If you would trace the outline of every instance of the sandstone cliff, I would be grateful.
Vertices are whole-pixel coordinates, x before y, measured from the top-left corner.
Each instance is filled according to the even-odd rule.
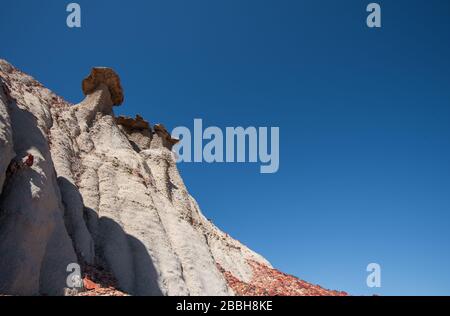
[[[0,60],[0,293],[15,295],[63,295],[65,291],[68,264],[79,263],[85,272],[93,270],[110,274],[116,287],[130,295],[226,295],[241,294],[232,279],[247,284],[255,278],[255,264],[271,269],[270,264],[263,258],[221,231],[203,216],[194,198],[190,196],[178,172],[171,148],[176,142],[162,125],[152,126],[142,118],[114,117],[113,107],[122,104],[124,97],[119,77],[109,68],[94,68],[81,85],[86,97],[80,104],[72,105],[60,98],[31,77],[16,69],[5,61]]]

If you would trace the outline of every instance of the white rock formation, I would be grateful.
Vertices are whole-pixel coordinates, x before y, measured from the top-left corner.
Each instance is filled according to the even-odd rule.
[[[67,103],[29,76],[16,69],[5,61],[0,61],[0,293],[18,295],[62,295],[66,286],[66,268],[69,263],[104,265],[115,275],[121,290],[134,295],[233,295],[217,264],[243,281],[251,280],[252,270],[246,260],[253,260],[271,266],[266,260],[220,230],[203,216],[194,198],[190,196],[179,174],[170,148],[175,142],[161,124],[153,128],[141,118],[134,120],[114,117],[113,106],[123,102],[123,94],[119,77],[109,68],[95,68],[82,85],[87,98],[77,106]],[[34,162],[32,166],[11,171],[11,162],[33,154]]]

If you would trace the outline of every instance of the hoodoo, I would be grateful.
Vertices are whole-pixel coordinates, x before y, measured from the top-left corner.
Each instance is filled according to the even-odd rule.
[[[123,103],[124,96],[119,77],[111,68],[94,68],[82,84],[85,99],[76,106],[67,102],[18,69],[0,59],[0,294],[19,295],[165,295],[258,295],[265,292],[255,290],[275,283],[269,276],[279,277],[267,260],[221,231],[204,217],[194,198],[189,194],[178,171],[171,149],[176,142],[162,125],[152,126],[142,118],[115,117],[113,107]],[[68,279],[77,269],[72,270],[67,267],[79,267],[85,288],[67,290]],[[324,290],[312,292],[300,290],[308,284],[299,282],[288,285],[298,287],[298,291],[282,292],[287,285],[281,282],[277,293],[319,293],[323,295],[338,295],[342,293]],[[24,166],[12,173],[7,170],[15,162]]]

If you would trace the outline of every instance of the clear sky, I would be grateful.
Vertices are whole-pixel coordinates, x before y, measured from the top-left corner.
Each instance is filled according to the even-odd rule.
[[[0,56],[35,77],[48,87],[71,102],[82,100],[81,81],[93,66],[111,66],[121,75],[127,101],[116,113],[131,115],[139,113],[153,123],[163,122],[169,129],[182,125],[191,127],[195,118],[202,118],[206,126],[280,126],[280,172],[262,176],[257,164],[183,164],[179,166],[186,184],[206,215],[225,231],[263,255],[279,269],[328,288],[344,290],[352,294],[450,295],[450,2],[446,0],[414,0],[378,1],[382,8],[382,29],[368,29],[365,23],[368,0],[325,1],[321,0],[169,0],[149,1],[79,0],[82,10],[82,29],[69,29],[66,25],[66,0],[2,1],[0,8]],[[382,266],[382,288],[369,290],[366,285],[366,266],[373,261]]]

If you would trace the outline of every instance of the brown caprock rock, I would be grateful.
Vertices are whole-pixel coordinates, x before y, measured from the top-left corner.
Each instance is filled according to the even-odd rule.
[[[121,84],[119,76],[111,68],[101,67],[96,67],[91,70],[90,75],[82,81],[82,89],[84,94],[87,95],[91,94],[103,84],[107,86],[109,90],[113,104],[117,106],[122,104],[124,100],[123,90]]]

